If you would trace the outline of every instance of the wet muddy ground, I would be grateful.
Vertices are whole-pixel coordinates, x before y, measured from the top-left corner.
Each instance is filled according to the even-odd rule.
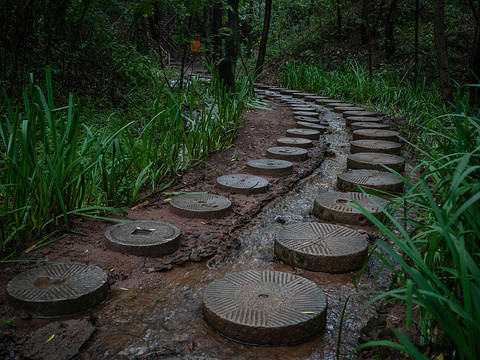
[[[105,229],[114,223],[102,220],[75,219],[75,230],[85,232],[87,236],[71,235],[23,256],[19,260],[41,260],[71,262],[85,262],[100,266],[108,272],[111,291],[107,301],[90,313],[74,317],[77,328],[94,329],[89,341],[84,344],[84,337],[65,335],[62,342],[58,338],[47,342],[42,326],[57,324],[68,326],[69,319],[56,320],[32,319],[25,313],[12,308],[2,295],[0,308],[3,321],[12,320],[16,327],[4,324],[0,343],[3,357],[38,358],[59,348],[77,347],[81,359],[155,359],[183,356],[199,356],[222,359],[335,359],[341,316],[344,311],[344,322],[339,350],[340,358],[345,358],[357,346],[360,330],[375,313],[376,307],[363,308],[372,295],[365,292],[386,290],[391,282],[391,274],[385,270],[380,271],[380,262],[372,257],[363,272],[330,275],[302,270],[283,264],[276,259],[273,252],[274,232],[290,222],[316,221],[312,214],[313,200],[318,193],[335,190],[336,174],[345,172],[350,136],[340,115],[320,107],[332,130],[330,134],[324,135],[314,150],[309,150],[311,160],[295,165],[294,175],[281,179],[267,178],[271,183],[270,190],[265,194],[251,196],[225,194],[214,187],[217,174],[244,173],[246,161],[262,157],[268,147],[275,146],[276,139],[285,136],[285,130],[294,127],[293,115],[288,104],[270,102],[271,110],[247,110],[235,147],[213,154],[206,163],[184,175],[177,186],[150,198],[148,203],[127,212],[126,219],[153,219],[174,223],[182,232],[182,247],[175,254],[164,259],[145,258],[114,253],[106,249],[103,243]],[[327,327],[320,337],[304,344],[290,347],[261,347],[239,344],[225,338],[209,328],[202,318],[201,302],[204,286],[230,272],[248,269],[267,269],[295,273],[313,281],[326,292],[328,303]],[[185,219],[168,213],[168,200],[172,191],[207,191],[229,197],[235,203],[232,215],[222,219]],[[3,290],[13,275],[37,265],[24,263],[7,263],[1,265],[0,280]],[[375,229],[353,227],[372,241]]]

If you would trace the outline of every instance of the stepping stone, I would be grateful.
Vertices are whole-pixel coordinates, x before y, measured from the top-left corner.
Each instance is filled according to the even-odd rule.
[[[400,141],[399,136],[399,132],[395,131],[386,130],[372,129],[362,129],[353,131],[353,140],[381,140],[397,142]]]
[[[187,193],[182,195],[174,196],[170,201],[169,210],[173,213],[177,215],[189,218],[203,218],[207,219],[212,218],[221,218],[227,215],[231,211],[232,205],[231,201],[223,196],[205,193],[206,194],[191,194]]]
[[[291,110],[295,112],[312,112],[316,113],[316,109],[311,107],[305,107],[299,106],[301,107],[292,107]]]
[[[303,122],[299,121],[296,124],[296,128],[303,129],[310,129],[319,131],[320,134],[324,134],[330,131],[330,129],[328,125],[324,125],[307,122]],[[321,123],[324,124],[326,123]]]
[[[405,159],[399,156],[390,154],[376,153],[355,153],[347,156],[347,168],[352,169],[367,169],[371,170],[388,171],[381,165],[384,165],[391,169],[396,171],[401,172],[405,171]]]
[[[401,144],[396,142],[391,141],[377,140],[353,140],[350,145],[350,151],[352,154],[359,153],[368,153],[366,152],[381,153],[399,155],[401,154]]]
[[[329,98],[325,96],[313,95],[308,95],[304,97],[304,101],[315,102],[316,100],[327,99]]]
[[[293,164],[289,161],[274,159],[257,159],[255,160],[250,160],[247,164],[247,171],[253,174],[258,175],[262,175],[276,177],[289,176],[293,171]]]
[[[244,174],[231,174],[229,175],[225,175],[217,178],[217,186],[222,190],[240,194],[249,195],[253,194],[264,193],[268,191],[269,185],[268,181],[266,179],[256,176]]]
[[[341,101],[339,100],[327,98],[323,99],[317,99],[315,102],[316,104],[324,106],[325,104],[330,103],[340,103]]]
[[[290,265],[311,271],[334,273],[342,273],[351,271],[362,267],[367,257],[368,251],[368,244],[364,236],[352,229],[338,225],[322,223],[295,223],[286,226],[277,232],[275,238],[275,253],[280,260]]]
[[[295,147],[307,149],[306,148],[314,147],[313,146],[312,140],[303,138],[294,138],[286,137],[288,138],[283,138],[277,139],[277,146]]]
[[[110,250],[131,255],[149,257],[162,257],[174,253],[180,246],[180,230],[173,225],[164,222],[151,220],[136,220],[117,224],[107,229],[105,234],[106,238],[105,245]]]
[[[269,85],[268,85],[260,83],[254,83],[254,87],[255,87],[259,89],[269,89],[273,86]]]
[[[366,111],[347,111],[343,112],[343,116],[344,118],[349,117],[361,116],[368,117],[377,117],[378,115],[379,114],[375,111],[368,111],[364,110]]]
[[[321,121],[319,117],[318,116],[314,117],[306,116],[295,116],[294,119],[296,121],[300,121],[314,123],[320,123]]]
[[[305,96],[309,96],[313,94],[310,93],[298,92],[297,93],[293,93],[291,94],[293,98],[304,98]]]
[[[351,126],[352,123],[357,122],[364,122],[375,123],[379,124],[383,123],[383,119],[382,118],[372,117],[356,116],[352,116],[354,117],[347,117],[345,121],[346,121],[346,125],[347,127]]]
[[[296,137],[319,141],[320,131],[311,129],[299,128],[301,129],[290,129],[286,130],[286,133],[287,137]]]
[[[354,170],[348,173],[337,175],[337,186],[339,190],[352,192],[355,191],[360,191],[359,186],[363,187],[365,190],[372,189],[380,191],[396,193],[403,192],[404,186],[403,181],[393,174],[385,171],[369,170]]]
[[[372,122],[355,122],[350,125],[352,130],[352,131],[362,129],[380,129],[387,130],[391,127],[390,126],[385,124]]]
[[[355,107],[353,106],[355,105],[346,103],[340,102],[328,102],[330,103],[325,103],[324,106],[328,108],[342,107]]]
[[[269,91],[270,90],[271,91],[280,92],[282,90],[287,90],[281,87],[277,87],[273,86],[275,87],[270,87]]]
[[[355,201],[357,202],[371,214],[381,220],[384,218],[384,214],[381,208],[386,206],[386,202],[380,198],[375,196],[371,196],[375,202],[381,206],[380,208],[365,194],[357,192],[349,192],[345,193],[339,192],[330,192],[326,193],[322,193],[315,198],[313,208],[313,212],[320,220],[355,225],[370,225],[371,221],[357,209]]]
[[[293,106],[294,105],[300,105],[304,104],[303,100],[295,99],[287,99],[289,100],[284,101],[288,104]]]
[[[300,148],[292,147],[273,147],[268,149],[267,150],[267,156],[268,158],[284,160],[296,162],[300,161],[304,161],[308,159],[308,151],[304,149]]]
[[[107,297],[109,288],[107,275],[105,271],[97,266],[80,263],[62,263],[58,264],[49,264],[22,273],[14,277],[7,285],[7,298],[12,305],[36,317],[51,317],[73,315],[92,309],[104,301]]]
[[[243,343],[269,346],[292,345],[298,344],[317,337],[324,329],[326,324],[327,302],[325,293],[314,283],[302,277],[288,273],[266,270],[262,271],[254,270],[248,270],[229,274],[209,284],[205,289],[202,302],[203,314],[206,321],[212,328],[227,338]]]
[[[294,111],[293,114],[294,116],[298,116],[315,117],[319,118],[319,113],[318,113],[314,111]]]
[[[290,95],[294,93],[295,93],[299,92],[297,90],[285,89],[281,89],[280,92],[283,95]]]
[[[334,107],[334,109],[333,109],[335,113],[342,113],[346,111],[364,111],[365,109],[366,108],[355,106],[348,107],[342,106],[336,106],[338,107]]]

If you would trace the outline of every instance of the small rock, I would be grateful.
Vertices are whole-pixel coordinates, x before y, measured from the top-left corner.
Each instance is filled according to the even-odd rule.
[[[278,216],[275,218],[275,222],[282,224],[284,224],[288,221],[286,219],[280,216]]]

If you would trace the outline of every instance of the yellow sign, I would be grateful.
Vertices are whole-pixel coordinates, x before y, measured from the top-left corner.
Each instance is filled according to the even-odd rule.
[[[198,40],[192,40],[191,43],[191,52],[199,52],[200,50],[200,41]]]

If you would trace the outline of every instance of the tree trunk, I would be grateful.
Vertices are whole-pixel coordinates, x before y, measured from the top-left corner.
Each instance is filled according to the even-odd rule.
[[[265,12],[263,30],[261,38],[261,44],[260,42],[259,52],[255,69],[255,77],[259,76],[263,70],[264,58],[265,58],[268,36],[271,13],[272,0],[265,0]]]
[[[224,80],[224,85],[232,91],[235,87],[235,70],[240,51],[239,32],[239,16],[238,12],[239,0],[228,0],[228,4],[229,8],[228,13],[228,28],[230,29],[230,33],[225,42],[225,55],[223,59],[219,61],[218,65],[220,78]]]
[[[342,18],[341,7],[337,2],[335,5],[336,9],[337,21],[337,25],[339,38],[343,37],[342,36]]]
[[[477,14],[476,28],[475,35],[470,61],[470,84],[480,84],[480,21],[478,17],[480,16],[480,1],[479,6]],[[470,89],[470,105],[480,105],[480,88],[473,85]]]
[[[444,24],[444,0],[436,0],[434,11],[434,30],[436,51],[439,75],[439,82],[443,101],[446,103],[453,102],[453,93],[450,81],[449,67],[447,53],[447,49]]]
[[[363,0],[362,2],[361,15],[361,27],[360,31],[361,39],[361,43],[362,45],[366,45],[368,41],[368,12],[368,0]]]
[[[415,0],[415,65],[414,82],[416,86],[417,84],[419,72],[418,54],[419,52],[419,0]]]
[[[388,59],[393,56],[396,49],[394,38],[394,31],[396,15],[397,0],[392,0],[389,9],[386,19],[385,32],[385,48],[386,58]]]

